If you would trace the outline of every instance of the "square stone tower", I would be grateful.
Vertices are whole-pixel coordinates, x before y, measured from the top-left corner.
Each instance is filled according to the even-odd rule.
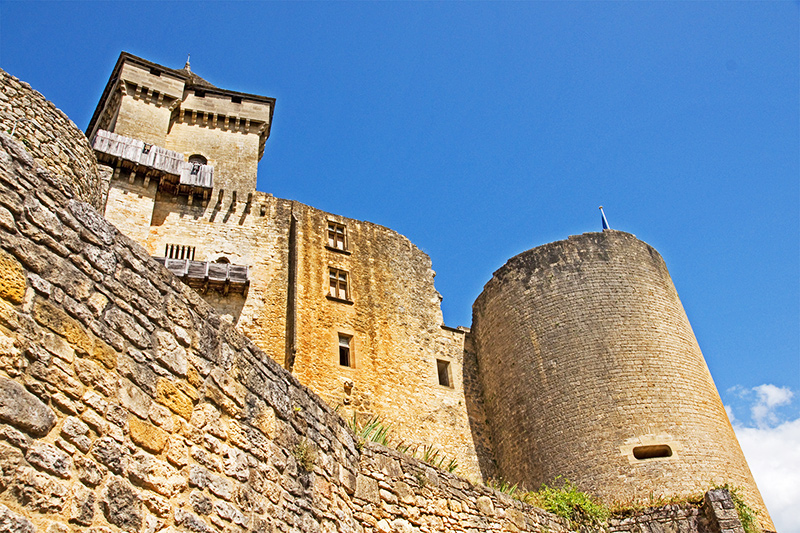
[[[182,70],[169,69],[123,51],[118,60],[87,130],[88,136],[98,150],[98,138],[123,150],[135,144],[107,134],[111,133],[143,144],[141,155],[149,155],[149,145],[166,150],[161,156],[173,165],[161,170],[185,171],[179,163],[198,163],[205,166],[202,182],[179,174],[173,179],[167,178],[161,187],[175,181],[175,192],[210,195],[210,188],[245,193],[256,189],[257,165],[263,155],[265,143],[270,134],[275,99],[218,88],[190,71],[189,61]],[[116,155],[112,150],[106,150],[110,158]],[[154,154],[150,159],[157,159],[160,155]],[[191,168],[185,174],[192,177]]]

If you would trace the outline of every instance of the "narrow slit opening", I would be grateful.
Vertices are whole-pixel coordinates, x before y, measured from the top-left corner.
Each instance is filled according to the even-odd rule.
[[[633,449],[633,454],[636,459],[641,460],[656,458],[664,458],[672,456],[672,449],[667,445],[662,444],[658,445],[654,445],[638,446]]]

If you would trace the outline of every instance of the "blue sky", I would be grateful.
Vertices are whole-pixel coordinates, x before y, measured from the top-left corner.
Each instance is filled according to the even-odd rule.
[[[603,204],[612,227],[633,233],[656,248],[664,257],[721,394],[740,427],[766,431],[800,419],[800,214],[798,10],[797,2],[682,2],[258,3],[0,2],[0,66],[40,90],[82,128],[86,126],[121,49],[164,65],[180,69],[191,52],[192,70],[218,86],[277,98],[272,134],[259,169],[259,189],[342,215],[378,223],[400,231],[432,257],[447,325],[470,325],[472,303],[494,271],[517,252],[567,236],[600,229],[598,206]],[[751,412],[766,404],[772,417]]]

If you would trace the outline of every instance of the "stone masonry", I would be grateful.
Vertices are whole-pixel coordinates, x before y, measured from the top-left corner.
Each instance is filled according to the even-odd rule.
[[[59,189],[59,180],[35,164],[23,145],[0,133],[0,365],[0,530],[16,533],[64,533],[82,531],[101,533],[242,532],[569,532],[562,519],[376,444],[359,444],[340,416],[217,314],[203,299],[148,256],[145,250],[108,224],[92,207]],[[697,512],[649,510],[638,517],[682,531],[720,531],[717,517],[730,501],[723,493],[705,513],[716,530],[704,528]],[[735,518],[724,523],[725,531],[742,531]],[[622,520],[611,531],[630,531]]]
[[[589,233],[545,245],[515,256],[496,272],[474,305],[473,334],[493,436],[494,448],[499,468],[510,480],[535,487],[561,474],[582,488],[607,500],[632,499],[647,486],[655,494],[688,496],[702,492],[711,484],[739,486],[754,507],[767,513],[661,256],[651,247],[625,232]],[[549,413],[539,417],[523,416],[527,412]]]
[[[339,216],[259,192],[220,188],[209,195],[202,180],[174,181],[137,160],[177,152],[131,139],[139,153],[117,162],[106,152],[99,166],[85,137],[55,107],[20,81],[4,74],[5,122],[24,106],[29,123],[62,129],[33,143],[11,124],[0,145],[0,531],[114,533],[288,531],[568,531],[567,522],[475,483],[490,476],[510,477],[547,454],[537,452],[509,467],[509,441],[501,433],[517,427],[515,416],[532,418],[527,398],[498,403],[492,379],[507,383],[527,379],[525,370],[504,378],[509,360],[486,349],[494,333],[485,325],[503,314],[500,308],[476,304],[476,334],[443,326],[429,258],[404,237],[384,227]],[[275,103],[270,99],[217,89],[188,70],[173,71],[123,53],[137,68],[122,75],[124,90],[110,82],[94,120],[109,126],[140,119],[136,106],[168,107],[169,119],[235,136],[258,134],[258,118],[220,112],[224,99]],[[701,507],[687,505],[645,510],[609,522],[609,531],[669,530],[708,533],[740,528],[727,491],[710,491]],[[363,419],[377,413],[385,417],[408,445],[432,444],[460,462],[461,479],[382,446],[357,441],[342,417]],[[189,268],[247,264],[246,283],[228,292],[228,282],[188,286],[176,275],[175,261]],[[619,471],[632,479],[637,470],[663,470],[662,441],[642,441],[642,433],[618,452],[633,459]],[[513,261],[515,275],[490,282],[480,301],[516,300],[514,279],[535,279],[546,271]],[[584,251],[586,277],[603,271],[593,261],[608,260],[608,252]],[[198,98],[181,117],[177,79]],[[568,322],[581,293],[579,288],[555,311]],[[695,485],[697,472],[675,474],[676,492]],[[599,239],[633,239],[622,247],[630,252],[644,243],[614,231]],[[518,448],[548,432],[518,433]],[[119,231],[91,206],[98,205],[123,226]],[[754,483],[744,495],[757,507],[761,501]],[[533,409],[544,420],[570,411]],[[181,250],[189,259],[151,258]],[[635,493],[610,490],[610,495],[640,499]],[[594,429],[575,440],[589,446]],[[207,164],[179,161],[189,170]],[[574,339],[593,339],[584,331],[576,331]],[[602,480],[590,489],[605,495]],[[54,146],[70,148],[64,160]],[[764,509],[761,525],[772,528]],[[557,433],[546,438],[565,444]],[[515,353],[527,358],[524,344]],[[553,398],[567,396],[554,387]],[[667,328],[681,323],[669,317]]]

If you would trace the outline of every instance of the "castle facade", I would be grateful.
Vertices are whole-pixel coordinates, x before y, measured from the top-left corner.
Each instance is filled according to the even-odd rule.
[[[533,488],[561,476],[607,500],[634,499],[651,494],[690,495],[717,483],[740,486],[753,505],[768,516],[666,268],[656,250],[631,235],[616,231],[583,234],[522,253],[497,270],[474,305],[472,330],[444,326],[430,258],[403,236],[382,226],[341,216],[255,190],[257,166],[270,132],[275,99],[217,88],[186,68],[174,70],[122,52],[87,130],[103,181],[101,202],[106,218],[191,287],[271,357],[347,418],[380,417],[411,446],[432,446],[459,461],[459,474],[477,479],[501,478]]]

